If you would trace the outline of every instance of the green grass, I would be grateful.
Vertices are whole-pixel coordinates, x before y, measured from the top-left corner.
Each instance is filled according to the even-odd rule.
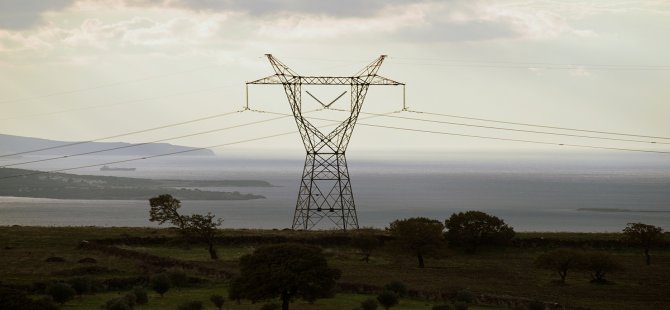
[[[652,250],[652,266],[645,266],[641,250],[627,247],[608,250],[625,268],[606,277],[614,284],[600,285],[589,283],[589,275],[584,272],[569,272],[566,285],[557,285],[553,281],[559,277],[552,272],[533,268],[534,259],[550,247],[485,249],[474,255],[464,253],[458,249],[445,248],[437,256],[426,258],[426,268],[417,268],[416,258],[386,246],[374,251],[369,263],[361,262],[361,254],[351,247],[324,244],[324,251],[331,265],[342,270],[341,284],[381,287],[391,281],[402,281],[410,290],[421,293],[422,298],[403,299],[397,309],[428,309],[437,302],[431,301],[442,293],[467,289],[477,294],[500,295],[539,300],[595,309],[664,309],[670,302],[670,252],[667,248]],[[115,272],[93,275],[98,279],[151,275],[162,270],[157,266],[152,266],[133,258],[107,255],[96,251],[80,250],[77,246],[81,240],[116,239],[127,237],[154,237],[177,238],[180,234],[170,229],[71,227],[0,227],[0,282],[4,284],[18,284],[29,285],[67,279],[71,276],[58,276],[53,273],[83,267],[75,261],[85,257],[93,257],[99,262],[95,265],[111,268]],[[203,244],[189,244],[187,249],[182,243],[167,242],[163,244],[140,244],[118,245],[123,248],[235,273],[239,257],[252,252],[256,244],[216,245],[220,260],[211,261]],[[191,275],[206,280],[203,284],[180,291],[173,289],[162,298],[152,294],[150,304],[137,309],[173,309],[180,303],[190,300],[201,300],[212,310],[209,295],[216,294],[227,295],[228,282],[212,275],[187,272]],[[375,296],[361,294],[339,293],[332,299],[322,299],[313,304],[296,301],[291,309],[354,309],[362,300]],[[223,230],[221,235],[230,236],[281,237],[306,239],[342,235],[336,231],[305,232],[264,230]],[[546,233],[519,233],[518,238],[546,238],[575,241],[620,240],[621,234]],[[98,309],[104,302],[126,292],[107,292],[91,295],[69,302],[63,309]],[[239,305],[226,301],[226,309],[259,309],[259,304],[243,303]],[[45,259],[52,256],[64,257],[67,263],[45,263]]]

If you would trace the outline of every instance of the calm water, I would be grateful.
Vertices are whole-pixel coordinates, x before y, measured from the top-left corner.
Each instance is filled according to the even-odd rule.
[[[492,160],[454,158],[445,160],[427,160],[416,162],[349,160],[351,174],[359,221],[362,226],[384,227],[394,219],[418,216],[424,216],[442,220],[454,212],[468,210],[480,210],[500,217],[520,231],[619,231],[629,222],[644,222],[670,229],[670,165],[667,159],[628,158],[604,161],[596,157],[582,157],[559,164],[546,158],[524,159],[505,157]],[[155,178],[218,179],[261,179],[269,181],[277,187],[265,188],[202,188],[208,190],[251,192],[264,195],[266,199],[242,201],[182,201],[184,213],[201,213],[212,212],[225,219],[224,226],[232,228],[290,228],[302,164],[301,159],[278,161],[250,161],[227,158],[183,158],[134,164],[139,169],[133,173],[113,172],[112,175]],[[0,225],[150,226],[147,201],[64,200],[0,197]],[[579,211],[580,208],[628,209],[632,212],[611,212]],[[79,165],[108,160],[97,157],[78,161]],[[81,174],[101,174],[96,169],[76,171]],[[59,167],[37,167],[32,168],[51,169]],[[65,167],[72,163],[60,163]]]

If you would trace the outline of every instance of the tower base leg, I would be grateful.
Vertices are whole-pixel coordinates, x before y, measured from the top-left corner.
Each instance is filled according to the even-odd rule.
[[[328,219],[339,228],[343,230],[359,228],[356,210],[347,165],[345,153],[312,153],[308,152],[306,158],[295,211],[292,228],[307,230],[312,229],[324,219]]]

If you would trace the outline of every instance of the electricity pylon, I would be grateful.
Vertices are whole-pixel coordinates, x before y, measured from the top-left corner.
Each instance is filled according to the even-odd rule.
[[[281,84],[284,88],[301,137],[307,153],[293,220],[292,228],[308,230],[317,225],[322,219],[327,218],[343,230],[359,228],[358,221],[345,153],[367,92],[370,85],[405,85],[399,82],[377,75],[379,69],[386,56],[382,55],[353,76],[300,76],[270,54],[266,55],[276,74],[253,81],[246,84]],[[324,133],[303,116],[301,98],[303,85],[350,85],[351,104],[349,117],[329,133]],[[327,109],[334,101],[326,105],[319,101]]]

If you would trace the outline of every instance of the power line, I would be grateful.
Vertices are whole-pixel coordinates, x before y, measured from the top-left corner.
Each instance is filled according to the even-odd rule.
[[[46,171],[37,171],[23,174],[1,177],[0,180],[34,175],[54,173],[79,169],[136,161],[168,156],[198,151],[208,149],[220,148],[226,146],[268,139],[296,133],[298,131],[291,131],[271,135],[241,140],[220,144],[180,151],[160,154],[128,159],[75,167]],[[670,154],[670,152],[622,148],[616,148],[585,145],[570,144],[528,140],[506,138],[475,135],[436,131],[390,126],[361,123],[357,123],[363,126],[406,131],[456,136],[485,139],[528,143],[559,146],[565,146],[623,151]],[[274,114],[279,114],[284,117],[288,117],[293,115],[282,113],[257,110],[251,110],[255,112]],[[319,118],[314,118],[326,121],[339,122],[341,121]],[[398,113],[398,111],[386,113],[389,114]],[[378,116],[372,116],[364,119],[368,119]]]
[[[422,61],[438,61],[438,63],[403,63],[393,62],[399,64],[441,65],[452,66],[462,66],[505,67],[512,67],[527,68],[527,66],[540,66],[548,68],[563,69],[572,69],[579,68],[600,69],[623,70],[670,70],[670,65],[659,65],[655,64],[651,65],[641,65],[635,64],[631,65],[613,64],[601,64],[579,63],[563,63],[541,62],[500,61],[492,60],[476,60],[454,59],[424,58],[414,58],[392,57],[391,59],[417,60]]]
[[[141,157],[96,164],[86,165],[75,167],[59,169],[47,171],[37,171],[23,174],[1,177],[0,180],[34,175],[54,173],[79,169],[122,163],[130,162],[168,156],[181,154],[203,150],[217,148],[237,144],[267,139],[281,136],[295,133],[295,131],[287,132],[260,137],[236,141],[232,142],[185,150]]]
[[[470,117],[457,115],[436,113],[432,112],[421,111],[413,110],[406,110],[407,112],[447,117],[463,119],[475,120],[480,121],[500,123],[525,126],[544,128],[572,131],[595,133],[603,134],[624,136],[645,138],[660,139],[670,139],[670,137],[666,137],[646,135],[614,132],[572,128],[553,126],[541,125],[528,123],[516,122],[504,121],[492,119]]]
[[[661,151],[647,150],[628,148],[622,148],[588,145],[550,142],[544,141],[531,140],[496,137],[487,136],[456,133],[448,132],[427,130],[401,127],[370,124],[358,122],[357,124],[364,126],[408,131],[417,132],[465,137],[478,138],[483,139],[507,141],[528,143],[548,145],[577,147],[597,149],[602,149],[622,151],[640,152],[651,153],[670,154],[668,151]],[[373,117],[380,116],[386,116],[394,113],[398,113],[402,111],[396,111],[383,114],[374,114]],[[325,121],[336,121],[336,120],[314,117],[310,117],[313,119]],[[275,112],[263,111],[261,112],[289,116],[290,114],[279,113]]]
[[[385,115],[385,117],[400,119],[412,120],[424,122],[444,124],[460,126],[473,127],[508,131],[521,132],[529,133],[571,137],[595,139],[615,141],[634,142],[638,143],[659,144],[670,144],[665,142],[647,141],[629,139],[613,138],[593,136],[570,134],[550,132],[520,129],[500,127],[488,126],[472,124],[451,122],[444,121],[430,120],[425,119],[401,116],[389,115]],[[367,114],[376,115],[375,113],[371,113],[361,112],[361,114]],[[333,108],[333,110],[342,111],[347,111],[345,110]]]
[[[175,155],[209,149],[213,149],[231,145],[268,139],[291,134],[297,133],[297,131],[291,131],[265,136],[247,139],[226,143],[196,148],[180,151],[166,153],[135,158],[88,165],[45,171],[36,171],[28,173],[2,177],[0,177],[0,180],[21,177],[44,174],[54,173],[73,170],[87,168],[130,162],[174,155]],[[269,121],[289,117],[293,115],[282,113],[258,110],[251,110],[249,111],[260,113],[277,114],[282,116],[276,118],[264,120],[265,121]],[[322,110],[320,108],[316,110],[308,111],[304,113],[311,113]],[[377,117],[379,116],[371,116],[363,119],[368,119]],[[330,125],[323,126],[320,128],[336,125],[335,123]],[[339,123],[341,121],[329,120],[330,121]],[[393,114],[397,112],[389,112]],[[54,159],[60,159],[61,157]]]
[[[662,151],[646,150],[626,148],[621,148],[598,146],[551,142],[519,139],[496,137],[477,135],[464,134],[447,132],[426,130],[409,128],[390,126],[372,124],[358,123],[363,126],[382,128],[418,132],[435,134],[456,136],[476,138],[493,140],[497,140],[519,142],[538,144],[560,146],[565,146],[586,148],[614,150],[651,153],[670,154],[670,151]]]
[[[122,137],[142,133],[183,125],[202,121],[217,118],[223,117],[237,113],[244,112],[240,110],[226,113],[218,114],[204,117],[181,122],[163,125],[161,126],[114,135],[98,138],[90,140],[70,143],[65,144],[56,146],[48,147],[26,151],[8,154],[0,155],[0,158],[5,157],[20,155],[49,150],[62,148],[105,140],[110,139]]]
[[[80,156],[93,154],[116,150],[137,147],[150,144],[155,143],[178,139],[195,136],[217,132],[263,123],[272,121],[288,117],[286,116],[279,117],[268,119],[237,125],[227,127],[204,131],[173,137],[166,138],[152,141],[135,144],[131,144],[122,146],[87,152],[61,156],[42,159],[28,161],[10,164],[1,166],[4,168],[28,164],[33,163],[50,161]]]

